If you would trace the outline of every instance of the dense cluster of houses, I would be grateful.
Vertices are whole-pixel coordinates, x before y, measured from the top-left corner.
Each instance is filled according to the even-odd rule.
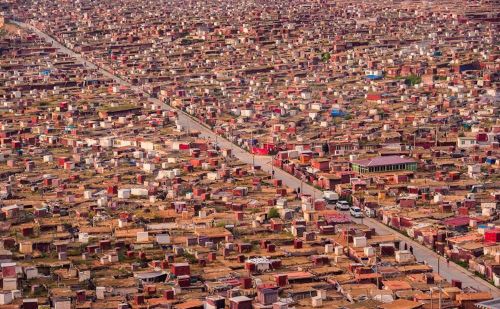
[[[491,283],[500,287],[500,226],[497,209],[500,201],[500,136],[498,20],[500,13],[496,1],[351,1],[315,0],[231,1],[135,0],[25,1],[11,0],[0,3],[3,13],[0,23],[0,309],[118,309],[139,308],[216,309],[368,308],[372,309],[493,308],[496,294],[446,279],[437,270],[416,258],[399,233],[412,238]],[[335,192],[337,197],[395,230],[386,236],[332,206],[324,197],[301,194],[301,187],[291,188],[257,166],[243,163],[230,151],[180,123],[177,110],[158,105],[62,52],[34,33],[10,23],[9,18],[24,21],[44,31],[91,62],[183,112],[255,155],[271,157],[272,165],[321,190]]]
[[[119,6],[113,1],[62,2],[47,0],[37,2],[37,6],[21,6],[14,10],[16,17],[27,19],[85,57],[141,87],[149,93],[193,115],[211,126],[219,133],[257,154],[271,154],[277,151],[327,147],[330,154],[338,156],[381,147],[402,145],[429,148],[433,146],[458,146],[466,148],[479,144],[491,144],[494,137],[491,127],[478,127],[478,133],[470,129],[480,119],[490,119],[498,112],[494,102],[498,69],[495,23],[498,11],[493,1],[438,1],[433,3],[404,1],[379,1],[355,5],[350,1],[219,1],[215,2],[193,1],[121,1]]]

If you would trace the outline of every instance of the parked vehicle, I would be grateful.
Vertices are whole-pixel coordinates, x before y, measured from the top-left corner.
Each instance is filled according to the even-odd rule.
[[[336,208],[340,210],[349,210],[350,208],[350,206],[348,202],[346,201],[340,201],[336,203]]]
[[[358,218],[363,217],[363,215],[361,209],[358,207],[351,207],[350,209],[350,213],[352,217]]]
[[[339,198],[339,195],[336,193],[332,191],[324,191],[323,194],[324,199],[330,204],[333,204],[337,202]]]

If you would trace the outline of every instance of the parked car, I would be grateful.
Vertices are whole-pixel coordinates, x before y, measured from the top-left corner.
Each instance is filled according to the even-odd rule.
[[[350,206],[348,202],[346,201],[338,201],[336,204],[336,208],[340,210],[349,210]]]
[[[350,212],[351,216],[354,216],[352,217],[358,218],[363,217],[363,214],[360,208],[355,206],[350,208]]]

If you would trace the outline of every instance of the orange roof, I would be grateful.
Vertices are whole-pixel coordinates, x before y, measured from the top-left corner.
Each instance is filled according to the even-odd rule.
[[[355,279],[361,280],[366,279],[374,279],[378,277],[383,277],[378,273],[368,273],[364,274],[357,274],[355,275]]]
[[[456,296],[456,300],[460,302],[461,301],[465,301],[472,300],[476,301],[477,300],[488,300],[493,299],[491,293],[487,292],[479,292],[477,293],[467,293],[457,294]]]
[[[381,309],[411,309],[418,308],[422,306],[422,304],[417,302],[403,299],[398,299],[390,303],[385,304],[378,306]]]
[[[131,238],[136,237],[138,232],[144,232],[144,228],[135,228],[133,229],[124,229],[116,230],[115,233],[115,237],[120,238]]]
[[[481,234],[477,233],[470,233],[468,234],[462,235],[454,237],[447,238],[447,242],[448,241],[452,243],[457,243],[457,244],[474,241],[480,241],[484,238],[483,237]]]
[[[158,297],[154,298],[146,299],[147,304],[150,305],[157,305],[169,303],[173,303],[177,301],[175,300],[167,300],[166,298],[162,297]]]
[[[419,293],[414,295],[415,300],[424,300],[439,299],[440,296],[443,299],[448,299],[450,298],[447,294],[443,293],[439,293],[439,291],[435,291],[437,292],[432,293],[432,297],[430,293]],[[440,294],[442,295],[439,295]]]
[[[283,273],[288,276],[288,279],[305,279],[314,277],[315,276],[308,272],[289,272],[287,273]]]
[[[383,285],[388,289],[392,290],[393,291],[407,290],[412,289],[411,285],[408,282],[399,280],[385,280],[381,282],[383,283]]]
[[[183,303],[175,305],[177,309],[188,309],[190,308],[203,306],[204,304],[202,301],[198,300],[190,300]]]

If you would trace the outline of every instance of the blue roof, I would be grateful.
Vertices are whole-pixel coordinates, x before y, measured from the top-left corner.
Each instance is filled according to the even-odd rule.
[[[331,116],[336,117],[344,116],[345,114],[345,112],[339,109],[332,109],[331,114]]]

